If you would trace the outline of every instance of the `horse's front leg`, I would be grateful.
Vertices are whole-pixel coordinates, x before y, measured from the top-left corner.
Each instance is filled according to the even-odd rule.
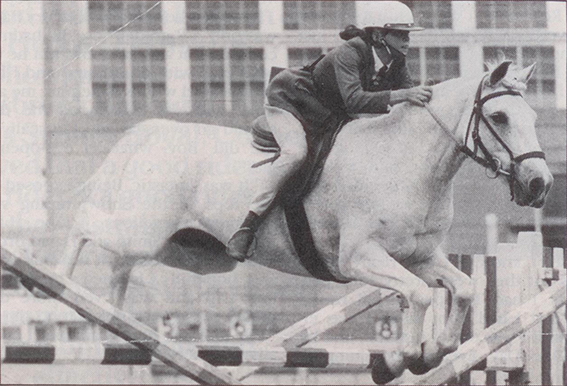
[[[410,364],[421,356],[421,341],[423,324],[425,313],[431,302],[431,291],[425,282],[410,272],[389,255],[385,249],[378,243],[374,241],[367,241],[349,248],[342,242],[339,261],[341,272],[348,277],[378,287],[387,288],[402,294],[409,304],[409,308],[404,311],[403,319],[404,333],[401,353],[389,353],[385,354],[386,363],[393,376],[399,376],[405,369]]]
[[[446,354],[454,352],[459,346],[463,324],[467,313],[474,296],[474,287],[471,279],[449,262],[444,253],[438,248],[434,253],[430,259],[421,261],[409,266],[408,269],[424,281],[431,287],[444,287],[450,291],[452,300],[450,313],[444,329],[434,342],[425,342],[424,347],[422,361],[421,365],[417,365],[409,368],[415,373],[421,374],[438,365]]]

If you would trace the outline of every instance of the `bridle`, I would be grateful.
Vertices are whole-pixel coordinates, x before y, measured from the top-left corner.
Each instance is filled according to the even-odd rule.
[[[477,90],[473,107],[467,128],[465,139],[462,145],[460,141],[443,122],[432,109],[430,105],[426,103],[425,106],[428,111],[436,121],[443,129],[458,145],[460,151],[486,169],[488,178],[496,178],[501,175],[506,177],[510,185],[511,199],[514,199],[513,183],[517,180],[516,175],[516,166],[527,159],[536,158],[545,159],[545,153],[541,151],[534,151],[528,152],[515,156],[512,150],[498,134],[484,114],[482,110],[484,104],[489,100],[506,95],[518,96],[523,97],[520,92],[513,90],[508,90],[491,93],[481,98],[482,88],[486,78],[486,75],[480,83]],[[482,120],[492,135],[504,149],[508,153],[511,162],[509,170],[503,170],[501,161],[490,153],[484,144],[480,135],[480,121]],[[469,137],[471,138],[474,146],[472,150],[468,145]],[[477,154],[480,148],[482,155]]]

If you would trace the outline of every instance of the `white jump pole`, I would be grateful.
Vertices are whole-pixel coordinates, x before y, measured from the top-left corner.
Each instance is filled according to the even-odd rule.
[[[18,257],[2,247],[1,252],[1,260],[2,266],[22,278],[32,281],[35,286],[44,292],[72,308],[81,314],[153,356],[200,384],[223,384],[230,385],[241,384],[227,373],[197,357],[189,357],[180,352],[169,342],[152,329],[131,316],[99,298],[67,278],[63,277],[52,272],[50,268],[29,257]]]
[[[319,335],[337,326],[342,324],[382,302],[395,296],[395,292],[366,285],[358,289],[298,322],[257,345],[257,347],[280,347],[289,348],[300,347],[306,344]],[[239,380],[242,380],[255,373],[260,367],[242,367],[232,372],[232,376]]]
[[[566,303],[566,281],[564,278],[510,313],[500,321],[486,329],[482,334],[467,341],[454,353],[447,356],[440,365],[421,377],[412,378],[409,382],[416,385],[441,385],[465,372],[500,348],[527,331],[560,308]]]

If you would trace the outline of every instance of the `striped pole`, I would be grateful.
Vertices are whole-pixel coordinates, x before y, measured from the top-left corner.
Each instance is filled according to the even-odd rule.
[[[149,365],[152,361],[152,356],[146,351],[127,343],[97,344],[82,343],[40,344],[10,344],[2,345],[1,350],[1,355],[2,363],[9,364],[74,364],[125,365]]]
[[[408,380],[409,384],[422,385],[440,385],[470,369],[476,364],[487,358],[490,354],[508,343],[550,315],[566,303],[566,281],[563,277],[559,282],[550,287],[510,313],[504,318],[483,331],[479,336],[472,338],[459,347],[456,352],[446,357],[440,365],[421,377],[412,378]]]
[[[142,349],[176,370],[201,384],[239,384],[234,378],[199,358],[185,356],[174,348],[172,344],[161,337],[152,329],[140,322],[130,315],[112,306],[70,280],[54,273],[46,266],[29,257],[17,257],[2,247],[0,256],[3,267],[22,278],[32,281],[34,285],[51,296],[79,312],[111,332]]]
[[[277,347],[282,346],[286,348],[291,348],[300,347],[306,344],[321,334],[350,320],[387,299],[391,299],[396,296],[395,292],[367,285],[365,285],[333,303],[312,314],[307,317],[257,345],[258,348],[267,347]],[[258,371],[260,367],[241,367],[232,372],[232,376],[239,380],[242,380]]]
[[[341,349],[305,348],[285,349],[281,347],[251,347],[211,345],[195,345],[183,350],[187,355],[198,357],[215,366],[262,366],[296,368],[331,368],[366,369],[371,368],[374,361],[392,346],[362,350]],[[110,365],[149,365],[153,360],[149,353],[129,344],[88,344],[64,343],[55,345],[43,344],[36,344],[28,345],[22,344],[2,345],[2,363],[11,364],[87,364]]]

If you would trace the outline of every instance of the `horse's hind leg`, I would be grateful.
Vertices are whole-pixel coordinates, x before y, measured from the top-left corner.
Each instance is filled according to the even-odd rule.
[[[110,285],[111,289],[109,302],[119,309],[122,309],[124,302],[129,281],[131,272],[137,260],[135,259],[125,259],[118,257],[114,262],[112,266],[112,276]]]
[[[444,329],[434,342],[426,342],[424,345],[424,350],[421,363],[409,369],[418,374],[427,372],[431,368],[436,367],[441,361],[445,355],[456,350],[460,343],[461,333],[464,321],[469,308],[474,296],[474,288],[471,279],[449,262],[443,252],[439,248],[434,254],[431,259],[425,260],[408,267],[408,269],[422,279],[431,287],[445,287],[450,291],[452,300],[450,313]]]
[[[80,224],[76,221],[75,221],[68,235],[65,248],[61,258],[57,263],[55,270],[55,272],[67,278],[71,278],[79,257],[80,252],[88,240],[83,235]],[[26,288],[32,292],[35,297],[46,299],[50,297],[42,291],[38,289],[31,283],[24,280],[22,283]]]
[[[77,264],[80,253],[82,249],[88,240],[81,231],[80,226],[76,221],[70,230],[62,257],[58,262],[56,268],[56,272],[68,278],[71,277]]]

